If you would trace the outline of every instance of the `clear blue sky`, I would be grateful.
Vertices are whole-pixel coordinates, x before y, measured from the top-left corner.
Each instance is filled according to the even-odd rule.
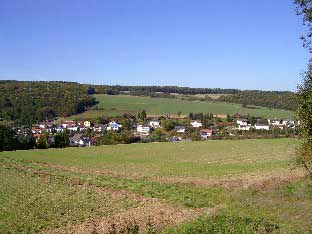
[[[296,16],[292,0],[263,0],[259,1],[239,0],[212,1],[208,0],[0,0],[0,79],[37,80],[61,80],[97,84],[142,85],[172,85],[198,87],[210,87],[276,90],[295,90],[300,79],[300,73],[304,71],[309,55],[301,46],[300,36],[304,29],[300,17]]]

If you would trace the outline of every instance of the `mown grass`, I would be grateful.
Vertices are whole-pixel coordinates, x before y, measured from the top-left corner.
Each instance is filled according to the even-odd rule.
[[[157,198],[166,200],[167,202],[174,203],[188,207],[196,208],[209,207],[213,207],[222,203],[223,203],[226,196],[225,190],[220,188],[203,188],[194,186],[174,184],[166,184],[159,182],[142,179],[131,179],[124,177],[124,178],[101,175],[90,173],[82,173],[63,170],[52,168],[48,166],[35,164],[35,163],[28,162],[2,157],[0,161],[6,164],[16,164],[24,166],[27,168],[49,174],[51,177],[61,181],[67,181],[70,185],[71,181],[78,181],[92,185],[120,190],[125,190],[151,198]]]
[[[125,145],[104,146],[87,148],[74,148],[42,150],[7,152],[2,152],[0,155],[6,155],[6,156],[27,161],[46,163],[65,166],[74,166],[91,172],[96,171],[108,172],[124,176],[145,178],[166,177],[177,177],[181,178],[188,177],[201,178],[203,179],[221,177],[227,175],[235,175],[244,173],[261,172],[276,170],[287,169],[296,152],[296,148],[299,144],[299,140],[293,139],[265,139],[261,140],[223,141],[194,142],[178,143],[179,144],[167,143],[137,144]]]
[[[269,233],[281,233],[285,234],[294,233],[298,234],[307,233],[312,233],[312,184],[308,181],[303,180],[298,182],[288,184],[276,190],[270,191],[262,191],[246,190],[231,194],[231,199],[226,200],[227,208],[216,214],[207,216],[203,216],[197,220],[185,223],[177,227],[169,229],[168,233],[172,234],[201,233]]]
[[[77,148],[8,152],[1,152],[0,157],[0,163],[2,167],[0,197],[1,206],[0,211],[0,233],[10,231],[17,233],[23,230],[35,230],[66,225],[66,223],[79,222],[90,216],[104,216],[112,212],[135,205],[127,200],[113,200],[109,193],[104,195],[91,192],[87,186],[76,186],[72,184],[84,184],[116,190],[124,190],[147,197],[160,199],[166,202],[192,208],[206,208],[221,207],[212,215],[203,215],[200,219],[188,222],[167,231],[171,233],[311,233],[312,203],[312,186],[304,180],[285,185],[276,190],[268,191],[249,189],[229,189],[171,182],[165,183],[152,179],[158,176],[185,178],[221,178],[230,174],[242,174],[248,172],[256,173],[265,171],[274,172],[289,168],[291,160],[299,141],[294,139],[276,139],[270,140],[223,141],[199,142],[172,144],[168,143],[107,146],[90,148]],[[38,172],[36,175],[12,169],[15,164]],[[48,183],[43,183],[39,173],[49,178]],[[111,175],[105,172],[121,172],[125,170],[123,174],[117,176]],[[53,168],[50,164],[64,166],[64,168]],[[70,170],[71,166],[81,170]],[[9,208],[15,205],[11,212]],[[73,209],[75,213],[68,212]],[[30,213],[28,218],[25,213]],[[40,207],[44,207],[41,212]]]
[[[208,234],[213,233],[217,234],[236,233],[244,234],[261,233],[278,233],[279,229],[278,225],[274,224],[262,219],[256,219],[231,215],[214,215],[216,216],[202,217],[193,222],[182,225],[179,227],[168,231],[168,234]]]
[[[68,224],[79,223],[88,218],[105,216],[117,212],[122,209],[127,209],[135,204],[134,202],[123,198],[119,198],[107,193],[100,193],[87,188],[73,186],[60,180],[54,180],[51,177],[49,181],[44,181],[37,177],[25,172],[1,163],[0,164],[0,233],[38,233],[38,231],[53,228],[57,228]]]
[[[245,108],[238,104],[208,101],[192,101],[177,99],[160,98],[142,97],[122,95],[93,95],[99,103],[91,110],[81,114],[69,117],[72,119],[94,119],[103,116],[116,116],[121,115],[124,113],[137,113],[143,110],[146,110],[148,114],[176,114],[180,112],[187,115],[191,112],[196,113],[203,113],[224,114],[222,115],[230,114],[232,115],[238,113],[244,115],[248,115],[267,118],[294,118],[294,112],[286,110],[265,108],[264,107],[250,108]],[[98,108],[101,110],[96,110]]]

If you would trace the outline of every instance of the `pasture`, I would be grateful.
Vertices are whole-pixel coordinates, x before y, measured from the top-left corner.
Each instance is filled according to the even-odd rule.
[[[114,116],[121,115],[124,113],[129,113],[136,114],[142,110],[146,110],[148,114],[163,114],[161,115],[170,114],[176,114],[180,112],[187,115],[191,112],[196,113],[210,113],[223,115],[230,114],[232,115],[238,113],[244,115],[248,115],[267,118],[294,118],[294,112],[292,111],[276,109],[272,109],[261,107],[244,108],[239,104],[227,103],[223,102],[203,101],[196,100],[196,101],[183,100],[179,98],[172,99],[166,98],[160,98],[142,97],[122,95],[93,95],[99,103],[93,109],[78,115],[71,116],[72,119],[79,119],[96,118],[102,116]]]
[[[189,142],[181,143],[160,143],[102,146],[86,148],[74,148],[5,152],[0,152],[0,205],[0,232],[53,233],[119,233],[245,233],[307,233],[311,230],[312,186],[304,180],[302,171],[294,168],[293,159],[300,142],[295,139],[267,139],[261,140]]]

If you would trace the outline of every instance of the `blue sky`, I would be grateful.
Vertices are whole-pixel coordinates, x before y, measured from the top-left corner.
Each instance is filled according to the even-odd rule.
[[[300,37],[304,29],[300,17],[296,16],[292,0],[264,0],[260,1],[238,0],[213,1],[209,0],[0,0],[0,79],[37,80],[61,80],[95,84],[144,85],[172,85],[196,87],[210,87],[275,90],[295,90],[309,57],[308,52],[301,47]]]

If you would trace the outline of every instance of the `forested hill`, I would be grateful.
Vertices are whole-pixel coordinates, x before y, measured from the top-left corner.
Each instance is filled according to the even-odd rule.
[[[83,112],[86,108],[95,104],[95,99],[88,94],[88,86],[76,83],[64,82],[29,82],[7,81],[2,81],[0,84],[0,118],[4,120],[11,120],[19,124],[29,124],[49,118],[52,118],[58,116],[67,116]]]
[[[253,105],[271,108],[273,109],[277,109],[296,110],[297,108],[296,96],[295,93],[289,92],[279,92],[259,91],[242,91],[233,95],[223,95],[217,100],[219,101],[235,103],[238,103],[244,105]]]
[[[213,101],[237,103],[245,105],[254,105],[272,108],[292,110],[296,109],[295,93],[289,92],[267,91],[243,91],[236,89],[191,88],[187,87],[167,86],[119,86],[97,85],[89,85],[72,82],[40,82],[4,81],[0,81],[0,120],[11,120],[20,124],[28,124],[57,116],[64,116],[64,117],[83,112],[89,107],[95,104],[95,100],[91,95],[96,93],[103,94],[115,95],[120,93],[133,95],[159,97],[169,97],[174,98],[173,93],[188,95],[202,94],[206,94],[205,100],[209,100],[209,94],[217,94],[221,95]]]

